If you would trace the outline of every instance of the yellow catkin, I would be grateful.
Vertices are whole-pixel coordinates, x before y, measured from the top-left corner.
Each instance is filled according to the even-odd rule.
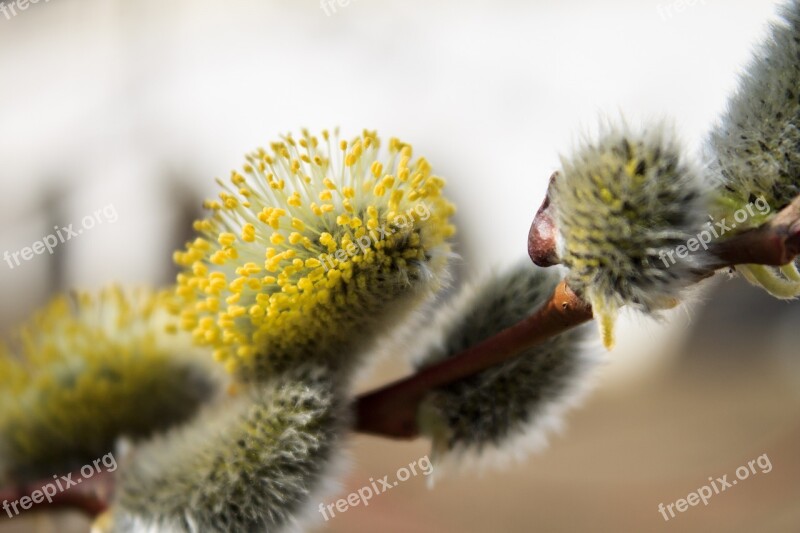
[[[141,437],[187,419],[200,404],[210,397],[215,378],[204,358],[198,354],[185,333],[174,334],[178,325],[200,324],[214,305],[206,305],[202,312],[180,308],[170,290],[159,293],[148,290],[122,292],[120,288],[108,288],[95,295],[80,293],[58,296],[0,344],[0,479],[22,480],[68,469],[112,451],[119,436]],[[181,317],[176,320],[169,314],[181,311]]]
[[[287,137],[249,155],[241,173],[234,173],[230,185],[224,184],[218,200],[209,200],[205,205],[212,210],[211,217],[194,224],[201,236],[174,255],[183,272],[178,278],[177,295],[197,315],[184,316],[180,324],[197,342],[212,346],[217,358],[234,371],[251,362],[290,357],[310,357],[309,351],[333,344],[348,335],[356,335],[358,317],[374,313],[381,301],[390,302],[409,287],[442,273],[450,250],[449,239],[455,231],[449,220],[455,209],[442,195],[444,180],[431,174],[431,165],[423,158],[412,159],[410,145],[391,138],[388,149],[381,151],[381,141],[374,132],[366,131],[349,141],[324,131],[321,140],[304,132],[300,141]],[[218,298],[232,299],[235,305],[217,306]],[[240,189],[248,190],[246,206]]]

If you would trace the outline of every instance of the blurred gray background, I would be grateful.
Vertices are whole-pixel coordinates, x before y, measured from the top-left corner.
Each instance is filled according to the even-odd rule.
[[[289,131],[341,127],[345,135],[367,128],[411,142],[448,181],[449,195],[458,206],[460,277],[473,277],[523,256],[529,224],[560,157],[604,118],[623,116],[632,124],[666,117],[674,122],[689,150],[696,150],[774,14],[776,2],[760,0],[683,0],[404,2],[353,0],[347,5],[285,0],[195,1],[43,0],[0,20],[0,252],[17,250],[111,205],[115,214],[57,248],[12,268],[0,261],[0,330],[20,321],[56,291],[70,287],[93,288],[112,282],[166,284],[175,276],[170,253],[186,239],[203,198],[216,193],[213,179],[240,165],[244,153]],[[663,323],[627,316],[586,406],[569,417],[567,430],[547,451],[505,470],[440,480],[432,491],[417,477],[364,508],[355,508],[323,525],[321,531],[758,531],[800,531],[800,422],[798,305],[774,301],[740,281],[719,279],[704,285]],[[342,489],[342,496],[424,455],[425,443],[398,443],[358,436],[353,438],[354,466]],[[766,452],[775,467],[666,523],[656,510]],[[0,531],[63,531],[61,518],[41,516],[0,521]],[[400,352],[361,386],[366,389],[403,374],[408,369]]]

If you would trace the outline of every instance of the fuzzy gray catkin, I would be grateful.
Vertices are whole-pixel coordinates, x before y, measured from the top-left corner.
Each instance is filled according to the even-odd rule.
[[[120,491],[113,516],[115,532],[161,531],[210,533],[227,532],[285,531],[298,526],[310,503],[327,488],[336,453],[343,446],[341,442],[349,424],[347,402],[326,371],[300,368],[286,373],[258,387],[247,387],[239,397],[224,406],[205,413],[194,423],[162,439],[158,439],[136,451],[131,464],[121,470]]]
[[[618,310],[626,304],[648,314],[675,304],[681,290],[697,280],[696,273],[705,261],[701,252],[682,256],[674,251],[698,234],[707,212],[706,185],[702,175],[684,155],[670,128],[657,124],[638,132],[624,126],[605,128],[598,140],[586,142],[569,157],[562,157],[562,173],[554,182],[553,202],[559,234],[558,251],[563,264],[570,269],[568,279],[570,286],[589,301],[598,317],[605,346],[613,346],[613,326]]]
[[[727,110],[719,123],[710,133],[707,148],[709,166],[716,180],[717,199],[715,213],[717,219],[726,218],[735,232],[759,226],[790,203],[800,192],[800,1],[791,0],[782,7],[781,20],[771,26],[770,34],[757,50],[741,78],[738,89],[729,100]],[[800,295],[800,275],[794,263],[779,269],[758,265],[741,265],[736,268],[747,280],[780,298],[793,298]],[[759,205],[755,213],[751,204]],[[762,205],[769,206],[766,210],[759,209]]]
[[[710,134],[711,166],[716,169],[721,194],[732,203],[722,206],[737,209],[759,197],[764,197],[774,211],[780,210],[800,193],[800,2],[792,0],[782,8],[782,19],[771,26],[770,36],[761,44],[741,78],[738,89],[730,98],[727,110],[719,124]]]
[[[579,347],[586,329],[577,328],[550,339],[505,363],[430,393],[420,407],[420,429],[433,440],[434,457],[437,461],[448,455],[458,456],[468,452],[478,455],[491,450],[507,450],[519,439],[544,439],[544,434],[558,424],[561,412],[577,400],[583,391],[588,372],[594,367],[594,359]],[[450,308],[440,313],[430,331],[437,336],[416,366],[423,367],[447,358],[481,342],[533,313],[552,293],[559,280],[557,273],[536,267],[526,261],[479,284],[465,287]]]

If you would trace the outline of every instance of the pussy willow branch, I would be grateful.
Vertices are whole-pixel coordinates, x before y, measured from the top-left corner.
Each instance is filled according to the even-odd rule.
[[[547,302],[532,315],[492,337],[450,358],[425,368],[410,376],[363,395],[355,401],[356,430],[363,433],[398,439],[411,439],[418,436],[417,412],[420,402],[428,392],[468,377],[512,358],[529,348],[592,319],[592,308],[562,281]],[[765,225],[714,243],[709,248],[712,259],[706,270],[697,273],[697,282],[712,275],[716,270],[741,264],[760,264],[776,266],[788,263],[800,253],[800,195]],[[559,263],[555,245],[557,232],[548,195],[537,214],[529,235],[529,253],[533,261],[541,266],[551,266]],[[73,509],[95,518],[107,508],[110,491],[87,491],[82,488],[57,494],[51,505],[40,504],[31,510]],[[49,480],[0,491],[0,506],[4,500],[12,502],[49,483]],[[112,476],[107,474],[106,484],[111,484]]]
[[[592,309],[562,281],[548,301],[532,315],[494,336],[450,358],[425,368],[410,376],[359,397],[356,402],[356,431],[398,439],[410,439],[418,436],[417,411],[421,400],[430,391],[468,377],[510,359],[545,340],[592,319]],[[761,227],[743,232],[712,244],[709,248],[712,260],[706,269],[697,273],[697,282],[712,275],[716,270],[741,264],[783,265],[794,259],[800,252],[800,195],[792,203]],[[536,216],[530,232],[528,249],[532,260],[540,266],[551,266],[559,263],[556,247],[556,231],[548,195]]]

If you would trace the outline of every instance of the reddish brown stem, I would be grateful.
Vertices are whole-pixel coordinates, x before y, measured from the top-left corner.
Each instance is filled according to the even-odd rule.
[[[359,398],[356,404],[357,420],[356,429],[362,432],[398,438],[415,438],[418,433],[416,418],[418,405],[423,396],[431,390],[475,374],[509,359],[527,348],[592,318],[591,308],[578,297],[563,281],[557,287],[552,298],[534,314],[513,326],[451,358],[421,370],[414,375],[396,382]]]

